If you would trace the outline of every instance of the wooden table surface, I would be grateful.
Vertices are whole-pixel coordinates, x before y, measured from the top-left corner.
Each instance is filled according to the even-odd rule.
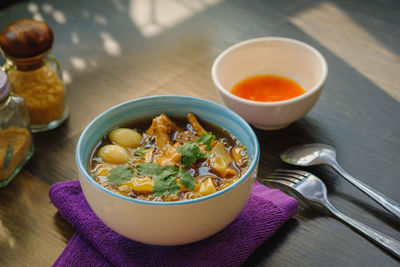
[[[53,131],[33,135],[36,149],[32,159],[6,188],[0,189],[0,266],[36,265],[40,266],[52,265],[75,231],[59,214],[48,198],[48,190],[51,184],[77,178],[74,156],[75,144],[82,130],[99,113],[119,103],[140,97],[161,94],[177,94],[195,96],[222,103],[211,80],[210,71],[213,61],[222,50],[240,41],[260,36],[286,36],[306,42],[317,48],[325,56],[329,66],[328,80],[317,105],[302,119],[282,130],[269,132],[255,129],[261,145],[260,178],[276,168],[288,167],[279,160],[279,152],[291,146],[315,142],[327,143],[337,148],[339,161],[346,170],[367,184],[400,203],[400,2],[396,0],[317,1],[311,0],[286,1],[212,0],[156,0],[152,1],[128,0],[59,0],[55,1],[18,1],[0,9],[0,28],[19,18],[42,18],[55,30],[54,54],[60,61],[69,92],[70,119]],[[299,213],[287,222],[246,261],[246,266],[392,266],[400,264],[398,260],[322,210],[310,208],[301,203]],[[326,166],[308,168],[327,183],[330,201],[343,213],[400,241],[400,222]]]

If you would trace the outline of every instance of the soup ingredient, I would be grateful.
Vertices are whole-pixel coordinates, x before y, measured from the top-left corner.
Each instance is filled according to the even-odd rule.
[[[106,145],[101,148],[98,152],[98,156],[104,161],[108,163],[119,164],[125,163],[129,161],[129,155],[128,151],[124,148],[120,146],[116,145]]]
[[[207,195],[211,194],[216,192],[216,189],[213,180],[211,178],[207,178],[207,179],[203,181],[200,185],[199,193],[204,196]]]
[[[215,136],[211,133],[204,132],[198,141],[194,141],[188,142],[178,148],[178,152],[182,154],[182,160],[183,166],[187,168],[191,166],[196,160],[201,159],[207,158],[208,154],[208,153],[200,149],[199,145],[197,144],[204,144],[207,148],[209,151],[211,143],[215,138]]]
[[[134,151],[134,155],[139,157],[143,157],[144,156],[146,151],[143,147],[140,147]]]
[[[231,93],[242,98],[255,101],[270,102],[287,100],[296,97],[305,93],[305,91],[299,84],[292,80],[285,77],[273,75],[258,75],[256,76],[252,76],[245,79],[237,84],[231,89]]]
[[[193,162],[199,159],[202,159],[207,158],[208,154],[204,151],[202,151],[196,142],[188,142],[178,148],[178,152],[182,154],[182,160],[183,166],[187,168],[191,166]]]
[[[89,171],[94,174],[94,179],[106,188],[120,194],[143,200],[158,201],[174,201],[197,198],[214,193],[227,187],[239,179],[248,166],[248,157],[245,147],[238,142],[232,135],[217,126],[206,124],[208,129],[213,131],[206,131],[193,114],[189,113],[186,121],[182,118],[176,118],[177,124],[164,114],[148,120],[142,120],[131,126],[114,130],[118,133],[122,129],[136,131],[141,137],[139,144],[135,148],[122,146],[127,144],[122,142],[111,133],[101,140],[97,153],[93,153],[93,157],[89,166]],[[147,126],[151,121],[151,127]]]
[[[128,128],[119,128],[110,132],[108,136],[109,140],[113,143],[121,146],[127,148],[136,148],[140,143],[142,139],[142,135],[136,131]]]
[[[130,168],[125,166],[119,166],[115,168],[111,169],[107,178],[109,184],[116,185],[122,184],[122,183],[130,181],[130,180],[133,176],[133,174]]]
[[[186,188],[193,190],[195,186],[194,178],[188,171],[171,166],[161,166],[157,164],[151,163],[144,163],[137,166],[136,169],[141,176],[148,176],[154,178],[154,192],[153,192],[155,196],[161,196],[171,194],[176,194],[180,187],[176,180],[179,179],[179,182]]]
[[[230,156],[226,150],[221,142],[216,142],[215,146],[213,147],[211,151],[211,155],[210,164],[211,168],[219,174],[223,176],[225,172],[229,167],[229,165],[232,161]]]
[[[211,142],[216,138],[213,134],[209,132],[206,132],[202,134],[199,140],[196,141],[196,143],[200,143],[206,145],[207,149],[210,150]]]
[[[164,114],[159,115],[161,116],[156,117],[152,120],[152,124],[146,132],[147,136],[151,136],[155,139],[155,143],[159,152],[155,154],[154,158],[154,162],[161,165],[175,165],[179,163],[181,159],[181,154],[176,150],[180,144],[178,143],[173,144],[170,138],[173,131],[179,130],[177,126]]]
[[[154,183],[152,178],[148,177],[141,178],[137,177],[134,177],[129,183],[125,183],[126,186],[133,190],[137,192],[144,193],[152,193],[154,189],[153,185]]]

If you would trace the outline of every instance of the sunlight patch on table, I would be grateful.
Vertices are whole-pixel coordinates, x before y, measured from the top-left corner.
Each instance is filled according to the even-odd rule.
[[[107,25],[108,23],[107,19],[104,16],[97,14],[95,15],[94,16],[94,21],[99,24],[102,25]]]
[[[54,9],[52,5],[48,3],[44,3],[43,5],[42,3],[42,10],[47,14],[49,14],[54,11]]]
[[[86,62],[83,58],[77,57],[71,57],[70,60],[72,65],[76,70],[81,71],[85,70],[87,66]]]
[[[28,11],[32,13],[38,12],[39,10],[39,8],[37,4],[33,3],[29,3],[27,6]]]
[[[42,13],[36,12],[34,14],[33,12],[33,17],[31,17],[35,20],[42,21],[44,21],[44,19],[42,15],[40,14]]]
[[[337,56],[359,72],[398,101],[400,101],[400,90],[396,86],[400,81],[400,57],[391,51],[373,35],[366,30],[347,14],[334,4],[329,2],[324,2],[303,11],[291,17],[290,21],[310,36],[326,47]],[[362,90],[362,88],[354,88],[358,90]]]
[[[33,3],[29,3],[27,6],[27,10],[31,13],[32,13],[32,18],[35,20],[44,21],[44,19],[39,10],[39,6],[37,4]]]
[[[77,32],[73,31],[71,34],[71,39],[72,43],[78,45],[80,42],[79,36],[78,36]]]
[[[66,16],[65,15],[62,11],[58,10],[56,10],[52,12],[53,19],[59,24],[66,24],[67,22]]]
[[[223,1],[224,0],[210,0],[206,1],[202,0],[188,0],[184,1],[174,0],[155,0],[151,1],[145,0],[130,0],[129,14],[133,23],[139,30],[142,35],[146,37],[152,37],[161,33],[167,29],[180,23],[206,9]]]
[[[121,55],[121,47],[117,40],[109,33],[107,32],[100,32],[100,36],[103,41],[103,47],[106,53],[111,56],[117,56]]]
[[[0,221],[0,243],[7,243],[7,244],[10,248],[14,248],[16,243],[16,241],[14,237],[12,235],[8,228],[4,226],[1,220]]]
[[[64,84],[67,85],[71,83],[72,82],[72,78],[70,74],[67,70],[63,70],[62,73],[62,79]]]

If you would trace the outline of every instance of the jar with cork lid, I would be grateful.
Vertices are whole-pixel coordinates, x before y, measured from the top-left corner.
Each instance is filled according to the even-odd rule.
[[[34,149],[31,134],[28,114],[24,99],[21,97],[11,93],[7,79],[7,75],[2,71],[0,69],[0,187],[4,187],[11,181],[24,165],[31,157]]]
[[[24,98],[27,106],[32,132],[40,132],[52,129],[60,125],[68,116],[68,109],[66,103],[66,90],[62,81],[62,77],[59,65],[55,58],[49,54],[53,44],[54,36],[52,29],[45,22],[29,19],[23,19],[14,22],[6,26],[0,34],[0,48],[7,61],[2,69],[7,73],[8,79],[12,92]]]

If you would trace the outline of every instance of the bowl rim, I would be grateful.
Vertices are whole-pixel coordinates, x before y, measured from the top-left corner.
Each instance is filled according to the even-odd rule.
[[[85,128],[82,132],[77,142],[75,152],[75,158],[78,169],[82,176],[98,189],[110,195],[118,198],[124,200],[135,203],[142,204],[160,206],[171,206],[191,204],[200,202],[215,198],[223,194],[232,190],[242,183],[244,180],[248,179],[250,174],[257,168],[260,156],[260,149],[257,137],[250,125],[240,116],[236,113],[228,108],[212,101],[190,96],[176,95],[153,95],[155,96],[150,96],[138,98],[121,103],[110,108],[95,117]],[[209,195],[193,199],[167,202],[160,202],[141,200],[124,196],[109,190],[99,184],[90,176],[83,163],[83,160],[80,155],[80,149],[83,145],[83,138],[90,128],[106,114],[127,105],[129,105],[133,102],[155,100],[161,98],[168,98],[170,97],[178,98],[186,100],[195,100],[210,105],[215,105],[233,117],[250,133],[252,141],[255,145],[254,158],[247,171],[235,182],[231,185],[221,190]]]
[[[292,38],[271,36],[272,37],[261,37],[249,39],[235,44],[229,47],[219,54],[215,60],[212,66],[211,73],[212,79],[217,88],[219,92],[227,97],[244,104],[248,104],[263,107],[284,105],[300,101],[306,98],[317,91],[322,88],[327,78],[328,70],[328,66],[326,61],[324,57],[317,49],[310,45],[306,43]],[[267,102],[259,101],[255,101],[242,98],[233,94],[222,86],[218,78],[217,73],[217,67],[225,56],[235,50],[247,45],[255,43],[269,42],[270,41],[279,41],[299,45],[309,50],[315,54],[319,58],[322,65],[322,74],[320,79],[315,86],[308,90],[303,94],[299,96],[285,100],[279,101],[271,101]]]

